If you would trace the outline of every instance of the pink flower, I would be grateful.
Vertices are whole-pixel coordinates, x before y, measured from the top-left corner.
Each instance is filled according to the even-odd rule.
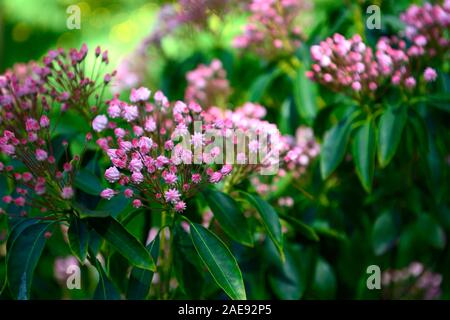
[[[151,117],[147,117],[145,121],[144,127],[145,131],[150,132],[152,132],[156,130],[156,124],[155,120]]]
[[[37,149],[35,153],[36,159],[39,161],[45,161],[48,157],[48,156],[47,152],[41,149]]]
[[[356,81],[357,82],[353,82],[352,85],[352,89],[355,91],[360,91],[362,87],[361,88],[361,83]]]
[[[108,124],[108,120],[106,116],[104,115],[99,115],[95,117],[92,123],[92,128],[93,126],[94,131],[99,132],[103,131],[107,126]]]
[[[141,160],[139,159],[132,159],[130,162],[129,167],[130,171],[136,172],[140,172],[142,170],[143,166],[143,164]]]
[[[221,173],[225,176],[229,174],[232,170],[233,169],[232,165],[226,164],[221,168]]]
[[[109,188],[105,189],[100,193],[100,195],[101,197],[105,199],[110,200],[113,196],[114,198],[115,192],[115,191]]]
[[[204,134],[203,134],[200,132],[196,132],[192,135],[191,139],[194,147],[196,148],[200,147],[204,145]]]
[[[40,119],[40,126],[44,128],[49,126],[50,125],[50,121],[48,117],[46,115],[42,115]]]
[[[141,200],[137,199],[134,199],[132,202],[133,207],[135,208],[139,208],[143,205],[142,204]]]
[[[25,201],[26,202],[24,197],[19,197],[15,199],[14,202],[16,206],[20,206],[23,207],[25,205]]]
[[[415,87],[416,85],[416,81],[413,77],[409,77],[407,78],[406,78],[405,82],[405,86],[410,89]]]
[[[175,184],[178,178],[177,178],[176,174],[170,173],[166,173],[168,174],[163,175],[163,178],[165,182],[166,183],[170,185]]]
[[[123,109],[123,115],[122,115],[125,120],[129,122],[133,121],[138,118],[139,114],[139,112],[137,106],[133,105],[125,105]]]
[[[132,189],[126,189],[124,192],[125,197],[128,198],[129,198],[133,197],[134,193]]]
[[[114,119],[120,117],[122,111],[120,105],[120,104],[115,101],[114,101],[110,103],[107,111],[109,116]]]
[[[192,175],[192,181],[195,185],[196,184],[200,183],[201,179],[201,175],[197,173],[193,174]]]
[[[37,121],[33,118],[27,118],[25,123],[26,129],[26,131],[38,131],[40,128],[38,121]]]
[[[209,181],[212,183],[216,183],[220,182],[223,176],[222,173],[218,172],[214,172],[210,177]]]
[[[72,187],[68,186],[67,186],[62,189],[61,196],[64,199],[71,199],[74,195],[74,191]]]
[[[142,87],[138,89],[134,89],[134,88],[131,90],[130,101],[133,102],[145,101],[149,99],[151,93],[150,90],[144,87]]]
[[[426,82],[432,82],[436,80],[437,76],[437,72],[432,68],[429,67],[425,69],[424,74],[424,78]]]
[[[2,201],[6,204],[8,204],[12,202],[13,200],[13,198],[9,195],[5,195],[7,196],[3,196]]]
[[[186,208],[186,203],[183,201],[179,201],[175,204],[175,208],[176,212],[181,212],[185,210]]]
[[[109,167],[105,172],[105,177],[109,182],[113,183],[120,179],[120,173],[116,167]]]
[[[144,177],[141,172],[133,172],[132,176],[131,177],[132,182],[138,184],[142,183],[144,181]]]
[[[165,193],[165,198],[167,202],[175,203],[179,201],[181,196],[178,190],[173,188],[174,189],[168,189]]]

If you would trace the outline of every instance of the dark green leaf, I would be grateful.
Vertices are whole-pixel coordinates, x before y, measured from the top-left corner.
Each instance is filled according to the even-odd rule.
[[[352,117],[347,116],[325,133],[324,139],[321,152],[321,159],[320,166],[322,178],[324,179],[328,178],[331,173],[336,169],[343,159],[345,154],[346,149],[350,134],[351,125],[351,121]]]
[[[98,177],[96,176],[91,172],[86,169],[82,169],[77,172],[77,173],[75,177],[75,183],[74,183],[76,187],[84,192],[89,194],[98,196],[101,192],[103,189],[102,185]]]
[[[375,131],[374,126],[370,118],[366,123],[359,128],[354,136],[352,152],[357,174],[364,188],[367,192],[371,191],[374,172],[376,148],[375,147]]]
[[[225,232],[233,239],[238,242],[251,247],[253,246],[253,239],[251,230],[248,222],[235,200],[225,193],[211,189],[205,189],[203,193],[206,201],[214,214],[215,217]]]
[[[317,112],[316,98],[317,96],[317,85],[313,82],[307,78],[305,74],[306,70],[305,66],[303,64],[298,68],[296,77],[293,83],[293,90],[295,103],[299,114],[302,118],[306,120],[308,124],[312,124],[312,122]]]
[[[397,236],[397,232],[392,214],[392,213],[388,211],[379,216],[375,222],[373,227],[372,238],[372,243],[374,251],[376,255],[381,255],[388,251],[393,245],[395,241]]]
[[[111,280],[109,279],[102,266],[97,260],[96,262],[96,267],[99,274],[99,281],[95,291],[93,299],[98,300],[120,300],[120,294],[119,292]]]
[[[319,238],[317,234],[312,227],[301,221],[300,220],[290,216],[286,215],[280,215],[281,218],[291,224],[294,229],[302,235],[308,239],[312,241],[319,241]]]
[[[230,298],[237,300],[246,300],[246,295],[242,274],[235,258],[223,242],[214,234],[200,225],[194,223],[190,223],[191,237],[194,245],[199,255],[216,282],[225,292]]]
[[[85,221],[102,237],[120,253],[129,260],[132,265],[147,270],[155,271],[156,267],[149,253],[142,244],[119,223],[113,217],[108,217],[104,218],[86,218]]]
[[[407,115],[406,108],[402,106],[395,108],[392,107],[384,112],[380,119],[378,134],[378,157],[379,163],[381,167],[385,167],[391,160],[395,154],[401,138],[404,127],[407,119]]]
[[[245,196],[245,198],[257,211],[260,215],[262,219],[263,224],[269,236],[272,240],[277,248],[280,254],[282,259],[284,259],[283,244],[283,236],[280,221],[278,215],[271,205],[264,200],[260,197],[256,195],[252,195],[244,192],[240,192]]]
[[[78,218],[74,217],[70,219],[70,225],[68,231],[69,246],[72,252],[80,261],[80,262],[84,262],[87,256],[89,240],[89,232],[88,228],[83,221]]]
[[[10,290],[13,297],[20,300],[28,299],[30,295],[30,290],[34,271],[44,248],[46,241],[45,232],[47,231],[51,224],[47,223],[36,223],[30,225],[23,229],[21,233],[17,235],[16,239],[11,243],[11,247],[8,252],[7,263],[7,277]]]
[[[313,296],[322,299],[331,299],[335,298],[336,288],[336,278],[332,268],[324,259],[320,258],[317,261],[312,288]]]
[[[127,299],[136,300],[144,300],[148,296],[154,273],[151,271],[135,267],[134,267],[131,272],[126,295]],[[159,251],[159,233],[152,242],[148,244],[146,248],[150,253],[154,261],[157,262]]]

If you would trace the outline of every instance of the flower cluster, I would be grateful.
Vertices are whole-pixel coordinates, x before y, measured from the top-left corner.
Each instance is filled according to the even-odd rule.
[[[12,195],[7,195],[1,200],[5,203],[14,205],[22,215],[26,215],[29,208],[36,208],[44,212],[48,211],[52,214],[61,214],[71,209],[69,200],[74,196],[73,182],[75,173],[75,167],[79,161],[78,155],[69,160],[66,140],[59,145],[51,141],[51,126],[50,115],[51,107],[47,100],[45,84],[40,76],[45,72],[45,68],[41,68],[33,63],[27,66],[20,66],[13,69],[0,76],[0,151],[6,158],[15,160],[14,166],[0,162],[0,172],[4,174],[11,179],[16,187]],[[65,150],[62,154],[59,150]],[[65,152],[65,160],[62,158]]]
[[[448,56],[448,51],[450,47],[449,33],[450,19],[450,0],[445,0],[443,5],[426,3],[421,7],[412,4],[405,13],[401,14],[400,19],[406,24],[405,32],[405,36],[412,44],[408,51],[408,56],[422,56],[426,55],[428,58],[443,57]]]
[[[280,169],[276,175],[267,179],[266,177],[258,176],[253,177],[251,181],[257,192],[263,195],[277,190],[277,182],[288,174],[296,181],[306,173],[309,165],[320,153],[320,147],[314,136],[313,132],[311,128],[302,126],[297,129],[295,138],[289,135],[282,136],[283,146],[280,155],[281,160],[280,165]],[[293,205],[292,199],[288,197],[279,199],[279,205],[289,207]]]
[[[234,110],[223,110],[217,107],[213,107],[208,110],[205,115],[205,119],[212,124],[213,127],[223,131],[225,136],[230,132],[234,132],[231,138],[235,146],[233,150],[231,159],[236,165],[232,175],[226,180],[225,189],[229,190],[232,186],[236,185],[254,173],[265,175],[272,175],[278,172],[280,161],[280,154],[286,145],[279,130],[275,124],[262,120],[265,116],[267,111],[264,107],[258,104],[247,102],[243,106],[239,107]]]
[[[109,62],[108,51],[102,51],[100,47],[96,48],[94,53],[95,59],[92,67],[86,68],[85,66],[88,53],[88,48],[84,43],[79,50],[72,48],[67,53],[64,49],[52,50],[43,58],[44,66],[40,71],[39,75],[47,93],[51,99],[61,105],[61,111],[65,111],[69,109],[76,109],[77,112],[84,116],[87,121],[91,120],[91,115],[89,111],[96,112],[102,97],[105,88],[111,81],[116,72],[108,73],[104,73],[105,69]],[[93,102],[90,97],[95,97]]]
[[[236,37],[233,42],[234,47],[242,49],[252,49],[258,54],[270,58],[284,54],[292,54],[301,42],[301,33],[299,28],[295,26],[296,19],[302,9],[305,9],[305,2],[296,0],[252,0],[249,6],[251,15],[248,23],[244,28],[243,34]]]
[[[233,170],[232,165],[226,164],[219,166],[215,165],[215,161],[222,151],[218,147],[212,146],[212,140],[205,134],[206,129],[210,128],[204,118],[201,107],[195,102],[185,103],[181,101],[171,104],[160,90],[153,95],[153,104],[149,101],[151,93],[148,89],[142,87],[136,90],[132,89],[129,103],[114,98],[109,103],[106,115],[98,115],[93,122],[93,129],[98,132],[106,130],[112,130],[113,134],[97,140],[97,144],[104,149],[112,162],[112,166],[105,171],[105,178],[111,183],[117,183],[122,186],[124,195],[128,198],[132,198],[133,206],[137,208],[152,202],[157,203],[166,209],[173,209],[178,212],[185,210],[186,206],[185,200],[193,195],[208,183],[218,183]],[[103,198],[110,199],[118,192],[108,187],[100,193]]]
[[[429,67],[417,74],[413,74],[414,67],[408,54],[406,42],[396,37],[387,38],[383,37],[377,43],[375,52],[363,42],[359,34],[347,39],[338,33],[319,44],[311,47],[311,55],[314,62],[312,70],[307,72],[308,77],[337,92],[346,92],[356,98],[362,99],[367,97],[375,99],[385,86],[390,84],[411,90],[416,87],[418,78],[422,76],[426,82],[434,81],[437,76],[436,71]]]
[[[185,93],[185,101],[194,101],[206,107],[223,105],[227,101],[231,91],[229,83],[226,77],[226,72],[223,68],[221,61],[217,59],[215,59],[208,65],[201,64],[195,69],[187,73],[186,77],[188,84]]]
[[[387,270],[382,273],[383,295],[385,299],[410,299],[427,300],[438,299],[441,294],[442,275],[427,270],[423,264],[419,262],[413,262],[408,267],[398,270]]]

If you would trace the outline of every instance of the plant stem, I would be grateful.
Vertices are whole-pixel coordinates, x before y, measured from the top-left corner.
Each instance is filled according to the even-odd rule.
[[[161,218],[161,228],[160,251],[159,259],[160,265],[159,273],[160,279],[160,299],[165,300],[169,298],[170,285],[172,265],[173,253],[172,247],[173,239],[173,216],[171,212],[163,211]],[[166,230],[162,230],[168,227],[169,235],[168,239],[166,236]]]

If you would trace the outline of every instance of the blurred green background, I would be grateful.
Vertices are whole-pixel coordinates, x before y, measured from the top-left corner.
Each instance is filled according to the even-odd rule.
[[[99,45],[109,50],[111,65],[115,66],[124,55],[132,50],[145,35],[149,33],[153,24],[154,18],[160,4],[158,1],[135,0],[131,1],[109,1],[99,0],[93,1],[35,0],[0,0],[0,73],[18,62],[26,62],[32,59],[37,60],[49,49],[55,47],[69,48],[74,47],[80,47],[82,43],[86,43],[91,49]],[[81,15],[81,25],[79,29],[68,30],[66,22],[70,14],[66,12],[67,8],[74,4],[80,7]]]

